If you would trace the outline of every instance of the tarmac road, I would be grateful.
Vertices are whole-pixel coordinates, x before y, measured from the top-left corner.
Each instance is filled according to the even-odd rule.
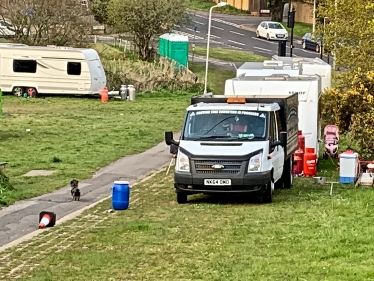
[[[278,41],[268,41],[262,38],[257,38],[255,32],[257,27],[261,21],[270,20],[270,17],[241,16],[218,14],[213,12],[211,24],[210,47],[223,47],[248,51],[270,58],[274,55],[278,54]],[[176,26],[175,31],[183,35],[188,36],[191,44],[195,44],[199,46],[206,46],[209,19],[207,12],[195,12],[192,16],[192,26]],[[294,47],[292,52],[294,57],[307,57],[311,58],[320,57],[320,54],[311,50],[303,50],[301,43],[301,37],[294,36],[293,43]],[[286,56],[290,56],[290,37],[287,43]],[[332,59],[325,56],[323,56],[324,61],[332,63]]]

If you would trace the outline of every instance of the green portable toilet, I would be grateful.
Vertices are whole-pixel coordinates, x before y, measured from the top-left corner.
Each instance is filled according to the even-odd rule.
[[[169,38],[174,34],[172,33],[166,33],[160,36],[159,37],[159,55],[167,57],[169,56],[168,52],[169,42]]]
[[[169,58],[175,60],[179,65],[183,65],[184,67],[188,67],[188,36],[181,35],[177,34],[173,34],[167,39],[169,39],[168,56]]]

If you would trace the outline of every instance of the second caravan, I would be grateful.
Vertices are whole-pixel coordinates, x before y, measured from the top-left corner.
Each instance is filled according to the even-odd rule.
[[[3,92],[10,92],[15,95],[20,96],[30,88],[34,89],[38,94],[58,94],[81,95],[92,95],[99,94],[101,89],[106,86],[106,76],[101,62],[99,56],[95,50],[66,47],[48,46],[44,47],[40,46],[30,46],[18,44],[2,44],[0,47],[0,87]]]

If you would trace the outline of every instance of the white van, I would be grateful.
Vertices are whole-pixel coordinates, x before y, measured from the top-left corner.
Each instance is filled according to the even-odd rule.
[[[99,94],[101,89],[106,86],[106,76],[98,54],[94,49],[85,49],[68,47],[48,46],[30,46],[19,44],[0,44],[0,87],[3,92],[10,92],[17,96],[23,95],[28,89],[33,88],[40,94],[58,94],[81,95],[92,95]]]

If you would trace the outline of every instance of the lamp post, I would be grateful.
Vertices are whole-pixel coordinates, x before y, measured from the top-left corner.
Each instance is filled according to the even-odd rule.
[[[316,32],[315,31],[316,19],[316,0],[314,0],[313,7],[313,20],[312,33]]]
[[[211,7],[209,11],[209,18],[208,29],[207,42],[206,59],[205,79],[204,86],[204,94],[208,93],[207,92],[207,82],[208,68],[209,52],[210,34],[211,26],[211,22],[212,10],[217,7],[222,7],[227,5],[227,2],[219,2],[218,4]]]

